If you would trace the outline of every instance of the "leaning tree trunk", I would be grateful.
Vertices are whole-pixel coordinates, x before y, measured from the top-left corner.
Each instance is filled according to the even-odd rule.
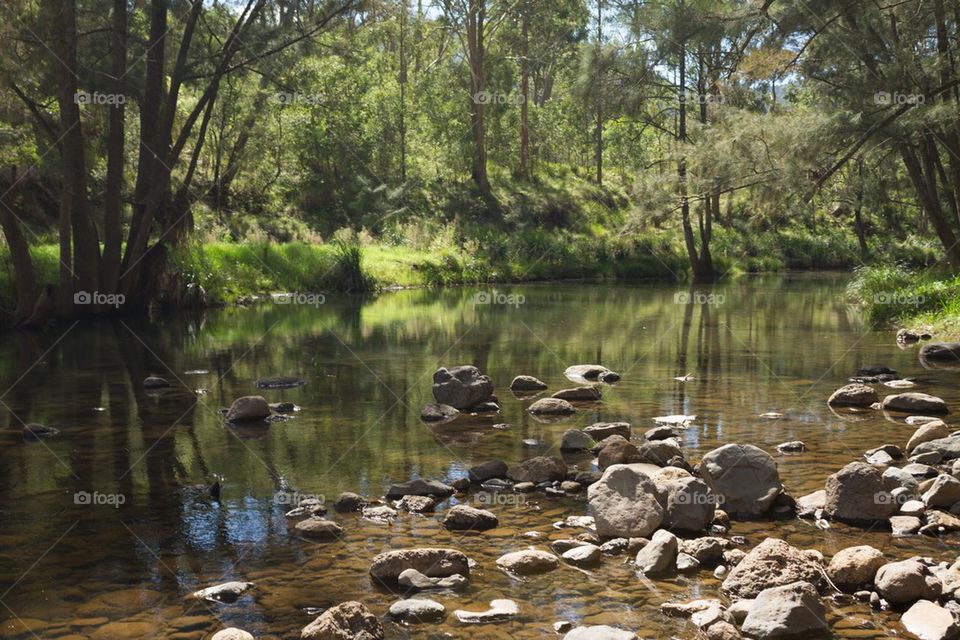
[[[16,307],[10,319],[13,326],[19,326],[31,317],[37,297],[35,269],[29,251],[29,247],[18,220],[14,212],[18,181],[17,168],[10,166],[9,184],[4,180],[0,182],[1,193],[0,198],[0,223],[11,254],[16,294]]]
[[[109,127],[107,145],[107,168],[104,204],[104,251],[101,267],[101,286],[108,292],[114,292],[118,286],[122,240],[121,229],[123,198],[124,145],[125,133],[124,123],[125,106],[123,101],[118,101],[111,109],[109,117]],[[112,56],[113,90],[117,95],[125,95],[125,88],[127,35],[127,0],[114,0]]]

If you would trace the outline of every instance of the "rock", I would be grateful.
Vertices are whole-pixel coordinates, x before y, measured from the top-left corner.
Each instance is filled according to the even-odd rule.
[[[696,559],[700,564],[707,565],[714,565],[722,562],[724,558],[723,554],[725,549],[731,545],[728,540],[718,537],[709,536],[694,539],[680,540],[679,551],[689,555]]]
[[[468,474],[470,481],[478,484],[494,478],[505,478],[507,475],[508,467],[506,463],[499,459],[495,459],[480,464],[470,468]]]
[[[937,510],[928,510],[925,514],[926,524],[919,529],[919,533],[925,535],[933,535],[937,536],[957,531],[960,531],[960,519],[952,514]]]
[[[362,509],[361,514],[364,519],[383,524],[389,524],[398,517],[398,512],[392,508],[386,505],[376,505],[374,506],[367,506]]]
[[[421,411],[421,420],[425,422],[438,422],[450,420],[460,414],[459,410],[451,406],[443,404],[428,404],[423,407]]]
[[[754,603],[750,608],[743,622],[742,630],[744,634],[758,639],[777,638],[804,638],[831,635],[826,619],[826,613],[816,588],[810,583],[799,581],[763,590],[758,594]]]
[[[597,442],[601,441],[612,435],[618,435],[629,441],[631,437],[632,429],[630,424],[626,422],[599,422],[586,427],[583,431]]]
[[[909,535],[916,533],[922,525],[921,520],[915,516],[892,516],[889,520],[892,534],[896,536]]]
[[[920,341],[920,334],[913,330],[906,328],[901,328],[897,331],[896,338],[897,343],[914,343]]]
[[[458,574],[454,574],[444,577],[430,577],[413,568],[409,568],[402,571],[397,578],[397,583],[402,586],[415,589],[450,589],[463,587],[468,584],[468,579],[462,575]]]
[[[650,576],[660,575],[674,569],[678,548],[678,538],[667,530],[658,530],[652,537],[650,542],[642,549],[638,553],[634,560],[638,574]]]
[[[827,568],[827,575],[835,585],[845,592],[853,592],[862,587],[869,587],[873,585],[874,577],[881,566],[885,565],[885,559],[880,551],[868,545],[862,545],[843,549],[834,555]]]
[[[919,600],[906,611],[901,618],[901,624],[912,634],[921,640],[956,640],[960,635],[960,630],[951,611],[928,600]]]
[[[461,623],[486,623],[502,621],[515,617],[519,614],[519,607],[513,600],[505,599],[495,599],[490,602],[487,610],[481,612],[477,612],[455,609],[454,614]]]
[[[857,370],[855,376],[896,376],[898,372],[888,367],[880,365],[866,365]]]
[[[599,546],[592,544],[585,544],[577,546],[562,553],[562,559],[568,563],[578,567],[587,567],[599,565],[602,556],[602,552]]]
[[[226,415],[227,422],[237,422],[263,420],[272,414],[267,401],[261,396],[245,396],[237,399],[232,403]]]
[[[366,499],[356,493],[348,492],[344,492],[338,496],[334,503],[334,510],[341,513],[360,511],[367,503]]]
[[[387,612],[390,617],[403,622],[412,623],[425,623],[442,621],[446,614],[445,606],[432,600],[416,598],[401,600],[391,604]]]
[[[597,533],[601,538],[620,537],[627,538],[648,536],[660,526],[664,517],[664,511],[656,497],[656,488],[648,476],[625,465],[615,465],[607,468],[600,480],[588,488],[588,502],[595,520]]]
[[[454,531],[483,531],[497,527],[499,524],[498,518],[491,512],[486,510],[478,509],[460,504],[449,509],[443,521],[443,525],[449,530]]]
[[[645,462],[656,465],[661,467],[671,465],[676,459],[683,460],[683,455],[682,451],[676,442],[672,439],[668,439],[642,443],[638,448],[641,462]]]
[[[938,415],[950,413],[944,400],[934,396],[917,392],[904,393],[886,396],[882,402],[883,409],[887,411],[897,411],[907,413],[917,413]]]
[[[732,623],[721,620],[709,626],[705,631],[707,640],[741,640],[742,637],[736,626]]]
[[[221,630],[215,633],[210,640],[255,640],[254,636],[250,633],[244,630],[238,628],[230,627]]]
[[[289,401],[282,401],[284,402],[271,403],[268,405],[271,411],[278,413],[289,414],[298,412],[301,408],[294,403]]]
[[[490,401],[486,401],[473,405],[466,410],[473,414],[492,413],[496,413],[500,411],[500,406],[496,402]]]
[[[871,454],[865,454],[866,461],[873,466],[886,466],[893,463],[894,459],[890,454],[883,450],[878,450]]]
[[[231,581],[202,589],[197,591],[192,594],[193,598],[229,603],[235,602],[244,592],[256,586],[251,582]]]
[[[532,482],[520,482],[515,484],[513,488],[515,492],[520,493],[528,493],[532,492],[536,490],[536,485]]]
[[[588,364],[583,364],[579,365],[573,365],[565,369],[564,374],[566,378],[580,378],[588,380],[597,380],[601,375],[611,371],[602,365]]]
[[[878,402],[879,398],[877,392],[871,387],[864,384],[855,383],[846,385],[836,390],[828,399],[828,405],[835,406],[869,407],[874,403]]]
[[[37,423],[28,423],[23,428],[23,438],[26,440],[37,441],[55,436],[61,432],[58,429]]]
[[[713,520],[716,504],[721,498],[713,494],[703,480],[691,476],[685,472],[683,476],[673,473],[661,473],[652,474],[651,478],[657,490],[657,498],[664,510],[664,518],[663,525],[671,530],[701,531],[707,528]],[[676,469],[669,467],[662,471],[667,472]]]
[[[813,518],[818,510],[824,509],[826,501],[826,490],[819,490],[801,497],[796,500],[797,508],[797,516],[801,518]]]
[[[908,472],[900,468],[891,466],[884,470],[882,474],[882,478],[885,486],[888,490],[892,490],[902,487],[908,489],[911,494],[916,494],[918,487],[918,483],[915,477]]]
[[[960,361],[960,343],[956,342],[949,343],[947,342],[934,342],[923,346],[920,350],[919,355],[922,360],[956,361]]]
[[[912,463],[904,466],[901,470],[907,473],[918,479],[925,478],[931,478],[938,475],[938,471],[933,467],[922,464]]]
[[[451,495],[455,492],[454,488],[440,481],[417,478],[407,482],[391,485],[385,496],[389,499],[398,499],[408,495],[415,495],[445,498]]]
[[[467,409],[490,399],[494,389],[492,381],[473,366],[466,365],[449,368],[440,368],[433,374],[433,394],[438,403],[448,405],[459,410]]]
[[[359,602],[350,601],[342,603],[330,608],[303,629],[301,633],[301,640],[384,640],[384,630],[379,620],[366,606]]]
[[[531,404],[527,410],[531,413],[537,415],[565,415],[575,413],[576,409],[566,400],[555,398],[542,398]]]
[[[560,484],[560,489],[566,493],[575,493],[579,492],[582,488],[581,483],[574,481],[565,481]]]
[[[697,571],[700,567],[700,562],[692,556],[681,552],[677,554],[676,563],[676,567],[679,572]]]
[[[398,501],[397,505],[399,508],[412,513],[420,513],[431,512],[435,510],[437,503],[434,498],[427,496],[406,495]]]
[[[800,453],[805,451],[806,449],[805,443],[801,441],[789,441],[777,445],[777,450],[782,453]]]
[[[598,375],[597,380],[600,382],[607,384],[612,384],[617,382],[621,379],[621,375],[616,372],[609,370]]]
[[[570,429],[563,433],[560,449],[563,451],[580,451],[589,450],[596,444],[592,438],[583,431],[575,429]]]
[[[662,425],[651,428],[645,432],[644,436],[647,441],[664,440],[670,438],[677,438],[678,435],[674,427],[669,425]]]
[[[941,595],[941,583],[930,571],[927,566],[916,560],[904,560],[883,565],[877,572],[875,578],[876,590],[881,597],[892,604],[905,604],[914,602],[921,599],[936,600]]]
[[[888,443],[877,447],[870,449],[865,452],[865,457],[870,457],[878,453],[885,453],[889,459],[899,459],[903,458],[903,452],[897,445]]]
[[[443,578],[457,574],[469,578],[470,571],[467,557],[461,552],[453,549],[443,548],[416,548],[387,551],[378,555],[373,559],[370,570],[371,577],[376,581],[389,585],[397,583],[399,575],[407,569],[414,569],[430,578]]]
[[[301,521],[295,525],[295,531],[300,535],[307,538],[318,540],[332,540],[343,536],[343,530],[341,526],[333,521],[317,517],[312,517]]]
[[[573,627],[571,622],[564,620],[554,622],[553,627],[556,634],[564,633],[568,631]]]
[[[728,611],[738,625],[742,625],[742,624],[750,610],[756,599],[743,599],[730,603]]]
[[[819,588],[823,581],[823,568],[798,549],[779,539],[767,538],[748,553],[742,559],[728,574],[722,585],[722,590],[732,597],[743,598],[754,598],[763,590],[800,581],[812,583]]]
[[[601,470],[615,464],[627,464],[644,461],[638,448],[630,442],[618,435],[612,435],[604,440],[598,455],[598,465]]]
[[[701,474],[714,493],[723,497],[722,507],[729,513],[756,516],[766,513],[782,490],[782,486],[775,462],[771,456],[753,445],[727,444],[706,454],[700,464]]]
[[[868,523],[887,519],[896,512],[897,507],[886,490],[882,474],[878,469],[866,463],[860,462],[852,462],[836,473],[828,477],[826,484],[826,496],[825,511],[829,516],[838,520],[856,523]]]
[[[507,477],[516,483],[527,482],[539,483],[546,482],[562,481],[566,478],[567,470],[566,462],[557,457],[538,456],[510,466],[507,472]]]
[[[582,402],[597,401],[602,398],[602,392],[598,387],[588,386],[584,386],[575,388],[560,390],[552,394],[552,398],[560,399],[571,402]]]
[[[501,569],[519,575],[531,575],[545,573],[556,569],[559,565],[559,561],[556,556],[548,552],[535,549],[528,549],[508,553],[501,556],[496,562]]]
[[[573,629],[563,636],[563,640],[637,640],[637,635],[631,632],[606,625],[593,625],[591,626],[580,626]]]
[[[144,388],[149,390],[167,388],[171,386],[170,382],[162,377],[154,376],[150,376],[145,378],[142,384]]]
[[[922,501],[929,507],[944,507],[948,508],[954,504],[960,501],[960,481],[950,475],[942,474],[935,479],[930,487],[925,491],[921,497]]]
[[[548,385],[535,377],[526,375],[518,375],[511,381],[510,388],[512,391],[525,392],[546,390]]]
[[[942,455],[943,459],[950,460],[960,458],[960,435],[952,435],[947,437],[929,441],[920,444],[915,447],[913,451],[914,456],[931,452],[936,452]]]

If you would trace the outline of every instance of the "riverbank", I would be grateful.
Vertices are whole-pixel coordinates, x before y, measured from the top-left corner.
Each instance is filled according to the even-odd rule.
[[[490,228],[461,235],[452,225],[425,233],[421,240],[378,238],[355,234],[343,239],[321,243],[293,242],[210,242],[189,244],[174,252],[172,269],[182,275],[181,282],[199,282],[211,304],[231,304],[273,292],[358,292],[393,288],[599,278],[632,280],[649,279],[679,281],[689,278],[689,267],[682,236],[677,230],[659,230],[628,234],[587,234],[532,228],[509,231]],[[759,231],[731,228],[716,228],[711,250],[717,272],[724,275],[791,270],[850,270],[863,263],[853,236],[834,234],[815,235],[803,230]],[[896,262],[921,267],[936,260],[935,247],[906,241],[886,247],[883,254],[874,254],[869,260],[881,264]],[[39,244],[32,249],[39,284],[56,284],[59,251],[54,244]],[[0,303],[5,308],[13,307],[13,278],[9,260],[0,255]]]
[[[868,322],[877,327],[903,328],[932,333],[938,340],[960,338],[960,276],[937,270],[920,271],[902,266],[870,267],[859,269],[848,287],[848,295],[856,302],[863,305]]]

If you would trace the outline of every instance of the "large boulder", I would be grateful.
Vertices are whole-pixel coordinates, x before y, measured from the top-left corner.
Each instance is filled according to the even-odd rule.
[[[616,538],[647,537],[660,526],[664,518],[664,510],[656,498],[656,487],[647,475],[627,465],[614,465],[606,469],[600,480],[588,487],[588,502],[595,520],[597,534],[602,537]]]
[[[942,420],[936,419],[923,424],[917,428],[906,444],[906,453],[909,454],[918,446],[926,442],[948,437],[951,433],[950,430]]]
[[[727,444],[706,454],[699,465],[701,474],[714,493],[721,497],[723,509],[728,513],[745,516],[758,516],[766,513],[782,490],[782,486],[775,462],[771,456],[761,449],[752,445]]]
[[[630,442],[618,435],[612,435],[600,443],[602,447],[598,454],[598,465],[601,470],[616,464],[628,464],[644,461],[638,448]]]
[[[927,414],[940,415],[950,413],[945,401],[940,398],[931,395],[918,392],[908,392],[899,394],[889,395],[882,400],[883,410],[903,412],[913,414]]]
[[[301,633],[301,640],[384,640],[384,630],[378,618],[361,602],[351,602],[342,603],[330,608],[303,629]]]
[[[921,640],[956,640],[960,635],[960,630],[951,611],[929,600],[919,600],[906,611],[901,618],[901,624],[912,634]]]
[[[869,407],[880,400],[877,393],[872,387],[867,385],[858,383],[852,383],[844,386],[836,390],[828,399],[828,404],[832,406],[840,406]]]
[[[226,414],[226,420],[229,422],[238,422],[263,420],[272,414],[269,405],[264,397],[260,396],[245,396],[236,399],[231,405]]]
[[[680,469],[669,467],[651,476],[657,491],[657,497],[665,513],[663,525],[670,530],[701,531],[707,528],[713,519],[719,497],[713,494],[706,483],[702,479],[694,477]]]
[[[504,461],[497,459],[493,459],[470,468],[467,473],[470,481],[478,484],[494,478],[502,478],[506,477],[508,470],[508,466]]]
[[[919,354],[920,358],[926,360],[955,361],[960,362],[960,342],[933,342],[925,345],[920,349]]]
[[[916,456],[929,453],[939,453],[945,461],[960,458],[960,436],[956,435],[952,435],[947,437],[929,441],[917,445],[912,452],[912,456]]]
[[[880,596],[894,605],[911,603],[921,599],[934,600],[938,599],[941,594],[942,585],[940,581],[925,564],[917,560],[905,560],[882,565],[876,574],[875,580],[876,589]]]
[[[948,508],[960,501],[960,481],[950,475],[944,474],[940,474],[934,480],[921,497],[922,500],[927,507],[941,507]]]
[[[460,410],[466,409],[490,399],[493,393],[494,387],[489,377],[481,373],[476,367],[469,365],[463,365],[450,368],[440,368],[433,374],[433,394],[438,403],[448,405]]]
[[[561,481],[566,478],[567,466],[563,460],[557,457],[538,456],[510,466],[507,472],[507,477],[516,483],[527,482],[535,483]]]
[[[887,519],[897,511],[897,505],[886,488],[882,473],[879,469],[865,462],[852,462],[827,478],[825,511],[831,518],[852,523],[869,523]]]
[[[414,569],[430,578],[441,578],[458,574],[468,578],[470,571],[467,557],[460,551],[447,548],[416,548],[410,549],[391,550],[380,554],[373,559],[370,570],[370,575],[374,580],[389,585],[396,584],[401,573],[408,569]]]
[[[766,589],[760,592],[747,614],[742,626],[743,633],[751,637],[759,639],[806,638],[830,635],[829,626],[826,621],[826,613],[816,588],[808,582],[798,581],[792,583]]]
[[[880,567],[885,564],[884,556],[880,551],[868,545],[861,545],[843,549],[834,555],[827,568],[827,575],[834,584],[843,591],[852,592],[860,588],[872,587],[875,576]]]
[[[779,539],[767,538],[745,555],[728,574],[722,585],[723,591],[734,598],[755,598],[765,589],[786,585],[799,581],[808,582],[819,588],[824,582],[823,568],[809,555]]]

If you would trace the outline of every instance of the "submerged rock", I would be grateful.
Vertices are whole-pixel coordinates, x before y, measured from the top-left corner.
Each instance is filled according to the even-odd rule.
[[[441,604],[430,599],[413,598],[398,601],[391,604],[387,612],[390,617],[403,622],[412,623],[439,622],[446,616],[446,608]]]
[[[448,421],[456,417],[460,412],[455,408],[451,406],[443,404],[429,404],[424,406],[421,412],[421,420],[425,422],[437,422]]]
[[[507,553],[500,557],[496,562],[501,569],[519,575],[532,575],[544,573],[554,570],[559,566],[559,561],[555,555],[545,551],[534,549],[528,549]]]
[[[388,551],[377,555],[371,563],[370,574],[373,579],[388,585],[397,583],[398,578],[404,570],[412,568],[429,577],[447,577],[456,574],[469,578],[470,571],[467,557],[458,550],[446,548],[413,548]]]
[[[25,440],[37,441],[58,435],[60,431],[54,427],[50,427],[37,423],[32,423],[24,425],[23,429],[23,436]]]
[[[456,505],[448,510],[443,522],[444,527],[452,531],[483,531],[497,527],[499,524],[498,518],[490,511],[475,508],[462,504]]]
[[[570,389],[565,389],[555,392],[551,397],[572,402],[577,401],[583,402],[596,401],[602,399],[602,392],[598,387],[590,386],[584,386]]]
[[[384,640],[384,630],[379,620],[366,606],[359,602],[350,601],[342,603],[330,608],[303,629],[301,635],[301,640]]]
[[[259,388],[273,389],[282,388],[290,388],[302,386],[306,384],[306,380],[302,378],[294,376],[278,375],[280,376],[272,376],[261,378],[256,381],[256,386]]]
[[[255,586],[253,582],[231,581],[202,589],[194,592],[192,596],[198,599],[230,603],[234,602],[245,592],[251,589]]]
[[[606,625],[593,625],[591,626],[580,626],[571,630],[563,636],[563,640],[638,640],[635,633]]]
[[[145,389],[152,390],[156,389],[167,388],[171,386],[170,381],[158,376],[150,376],[145,378],[142,384]]]
[[[444,577],[430,577],[413,568],[409,568],[402,571],[397,578],[397,584],[410,588],[423,590],[428,589],[450,589],[463,587],[468,584],[468,579],[462,575],[458,574],[454,574]]]
[[[459,609],[454,611],[454,614],[461,623],[486,623],[502,621],[510,619],[519,614],[519,607],[513,600],[505,599],[495,599],[490,602],[487,610],[479,612],[463,610]]]

